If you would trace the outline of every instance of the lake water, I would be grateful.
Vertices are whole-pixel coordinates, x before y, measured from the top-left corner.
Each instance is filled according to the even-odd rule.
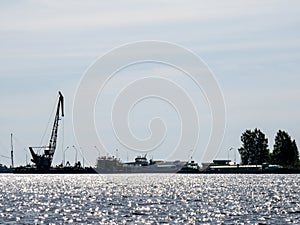
[[[99,175],[24,175],[0,174],[0,224],[7,224],[122,224],[281,224],[300,224],[300,175],[225,175],[209,174],[205,175],[163,174]]]

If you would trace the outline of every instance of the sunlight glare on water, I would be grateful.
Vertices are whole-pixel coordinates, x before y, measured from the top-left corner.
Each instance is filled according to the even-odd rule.
[[[0,224],[59,224],[63,223],[90,224],[205,224],[300,224],[300,175],[219,175],[215,174],[201,175],[157,174],[83,175],[16,175],[2,174],[0,178]]]

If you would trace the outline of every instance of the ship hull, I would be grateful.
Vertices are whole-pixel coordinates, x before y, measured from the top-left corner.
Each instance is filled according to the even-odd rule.
[[[88,167],[90,168],[79,168],[69,167],[66,167],[62,168],[51,168],[47,170],[43,170],[35,168],[15,168],[13,172],[13,173],[18,174],[93,174],[97,173],[94,168]]]
[[[103,159],[105,160],[98,160],[98,165],[96,169],[97,173],[103,174],[107,174],[132,173],[177,173],[182,167],[185,163],[185,162],[178,161],[174,162],[162,162],[144,166],[139,164],[135,164],[121,163],[119,161],[115,160],[109,160]]]

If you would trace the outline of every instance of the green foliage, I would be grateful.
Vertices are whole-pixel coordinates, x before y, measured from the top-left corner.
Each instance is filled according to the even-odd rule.
[[[275,138],[275,143],[273,149],[273,151],[271,155],[272,163],[288,167],[297,167],[299,164],[299,155],[297,146],[295,140],[292,141],[291,137],[290,136],[287,132],[279,130]]]
[[[264,163],[269,162],[269,157],[268,140],[265,136],[265,134],[260,131],[257,127],[254,131],[248,130],[247,130],[242,134],[241,139],[243,143],[241,148],[239,148],[239,152],[241,156],[241,163],[245,165],[258,165]]]

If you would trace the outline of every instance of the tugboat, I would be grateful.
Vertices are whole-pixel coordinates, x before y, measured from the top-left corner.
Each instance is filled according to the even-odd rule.
[[[177,173],[187,174],[188,173],[193,174],[202,173],[202,169],[201,171],[199,164],[194,161],[189,161],[191,162],[187,162]]]
[[[61,92],[59,92],[59,95],[57,107],[49,145],[45,147],[29,147],[30,152],[32,157],[31,161],[34,163],[34,166],[24,166],[18,167],[14,169],[14,173],[96,173],[93,168],[89,167],[90,168],[83,168],[80,162],[75,163],[75,167],[61,165],[54,167],[50,166],[52,165],[53,158],[56,148],[59,120],[61,120],[61,117],[64,117],[64,98]],[[36,149],[43,149],[43,153],[39,155]]]

